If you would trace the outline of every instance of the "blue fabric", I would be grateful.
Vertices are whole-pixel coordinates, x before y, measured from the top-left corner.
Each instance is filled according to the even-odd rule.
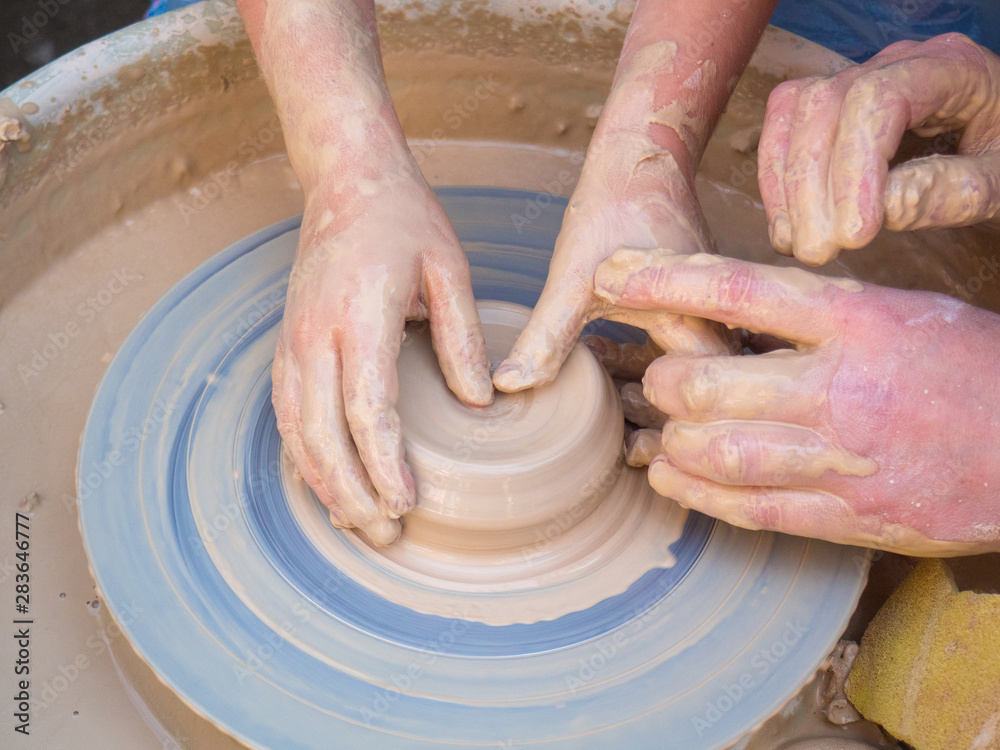
[[[153,0],[152,5],[146,14],[146,18],[165,13],[198,2],[198,0]]]
[[[1000,55],[1000,0],[780,0],[772,19],[773,24],[818,43],[858,62],[866,60],[891,43],[905,39],[922,41],[945,32],[962,32]],[[198,0],[154,0],[146,17],[153,16],[191,4]]]
[[[962,32],[989,49],[1000,54],[1000,2],[996,0],[780,0],[771,21],[775,25],[814,41],[858,62],[866,60],[891,43],[906,39],[921,41],[946,32]]]

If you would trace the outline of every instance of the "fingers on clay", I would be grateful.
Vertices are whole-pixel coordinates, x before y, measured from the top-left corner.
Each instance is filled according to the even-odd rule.
[[[397,363],[404,321],[400,317],[386,323],[374,338],[362,341],[353,332],[346,335],[340,349],[343,360],[342,386],[344,402],[343,411],[349,433],[368,478],[383,502],[389,518],[397,518],[413,508],[416,502],[415,482],[405,460],[400,419],[395,407],[399,392]]]
[[[341,515],[366,534],[373,543],[381,545],[391,544],[398,537],[401,530],[400,524],[384,509],[355,447],[347,421],[338,356],[332,351],[318,357],[309,357],[300,367],[302,374],[302,438],[305,448],[315,464],[323,494],[316,493],[328,507],[338,506]]]
[[[767,218],[770,241],[775,250],[784,255],[792,255],[791,230],[784,182],[789,143],[795,119],[799,95],[807,81],[800,79],[782,83],[773,89],[768,99],[766,113],[758,148],[758,180]]]
[[[656,456],[662,454],[661,430],[657,429],[639,429],[627,434],[625,442],[625,460],[627,465],[638,468],[648,466]]]
[[[492,383],[501,391],[513,393],[550,382],[555,379],[563,363],[575,345],[583,328],[589,320],[589,287],[584,295],[571,279],[554,280],[550,274],[539,301],[532,313],[527,325],[518,338],[509,357],[495,370]],[[550,284],[575,284],[572,288]]]
[[[829,182],[832,152],[837,134],[845,88],[844,80],[835,76],[811,80],[799,94],[795,123],[789,142],[784,183],[791,230],[791,244],[795,257],[807,265],[819,266],[835,258],[841,249],[832,238],[833,198],[829,191]]]
[[[893,60],[891,55],[877,68],[854,78],[845,96],[839,134],[834,147],[831,178],[836,206],[834,233],[836,240],[845,248],[864,247],[875,237],[884,222],[883,200],[889,163],[896,151],[905,131],[929,123],[947,123],[954,118],[953,127],[963,127],[976,108],[969,106],[969,97],[955,95],[956,81],[969,78],[967,66],[917,54],[902,62]],[[972,90],[982,87],[972,84]]]
[[[353,524],[340,508],[335,498],[329,493],[315,462],[306,447],[303,435],[301,412],[301,384],[295,363],[290,361],[279,343],[272,371],[280,373],[278,377],[272,374],[273,389],[272,400],[275,410],[278,430],[282,438],[284,450],[295,466],[298,473],[328,509],[331,523],[338,528],[353,528]]]
[[[668,417],[645,398],[642,385],[634,382],[624,384],[620,391],[620,398],[622,403],[624,415],[627,420],[640,427],[661,430]]]
[[[427,301],[433,347],[449,388],[465,405],[487,407],[493,400],[493,386],[482,328],[472,291],[470,273],[463,254],[460,267],[449,269],[428,268],[426,272]]]

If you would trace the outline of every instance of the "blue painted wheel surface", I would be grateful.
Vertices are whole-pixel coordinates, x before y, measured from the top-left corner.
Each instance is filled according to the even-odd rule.
[[[270,370],[294,243],[275,241],[298,230],[298,217],[263,230],[226,249],[192,272],[151,309],[122,346],[101,383],[84,431],[78,468],[81,526],[88,555],[105,602],[136,650],[185,702],[249,746],[275,748],[607,747],[703,749],[725,747],[779,708],[806,681],[840,636],[866,580],[868,557],[862,550],[776,534],[744,531],[692,513],[672,550],[678,564],[646,573],[624,593],[551,621],[507,627],[420,613],[364,589],[318,554],[284,501],[279,440],[270,399]],[[519,191],[485,188],[448,188],[437,191],[470,257],[476,296],[534,305],[542,286],[566,201]],[[531,205],[542,208],[539,217],[525,225],[513,221]],[[599,322],[598,330],[626,338],[637,334]]]

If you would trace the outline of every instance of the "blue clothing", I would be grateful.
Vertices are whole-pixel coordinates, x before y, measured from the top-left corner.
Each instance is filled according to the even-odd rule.
[[[771,21],[775,25],[816,42],[858,62],[863,62],[890,44],[905,39],[921,41],[946,32],[961,32],[1000,55],[1000,0],[780,0]]]
[[[780,0],[771,20],[773,24],[818,43],[858,62],[866,60],[891,43],[906,39],[921,41],[946,32],[961,32],[1000,55],[1000,0]],[[197,0],[155,0],[146,16],[156,15],[191,4]]]

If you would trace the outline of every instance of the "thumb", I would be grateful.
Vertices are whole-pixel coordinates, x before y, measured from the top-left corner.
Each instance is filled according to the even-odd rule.
[[[884,192],[885,226],[894,231],[963,226],[991,219],[1000,213],[1000,152],[977,156],[933,156],[917,159],[896,167],[889,172]]]
[[[594,299],[586,278],[561,276],[554,278],[550,272],[549,278],[527,324],[515,344],[509,356],[495,371],[492,381],[498,389],[505,392],[516,392],[547,383],[555,379],[562,364],[573,348],[594,307]]]

